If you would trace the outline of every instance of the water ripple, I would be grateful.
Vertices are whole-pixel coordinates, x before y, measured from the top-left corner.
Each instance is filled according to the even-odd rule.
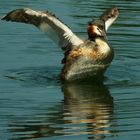
[[[105,9],[115,5],[119,7],[120,11],[119,17],[109,30],[108,35],[109,42],[115,50],[115,57],[111,66],[105,74],[106,77],[102,84],[89,83],[77,84],[72,83],[68,84],[62,83],[57,79],[61,69],[61,65],[60,63],[63,56],[62,52],[45,36],[33,27],[28,25],[13,23],[0,22],[1,27],[0,38],[1,36],[0,47],[0,62],[1,66],[0,73],[0,104],[0,131],[1,139],[21,140],[26,139],[73,139],[100,139],[115,139],[119,140],[126,139],[139,139],[140,133],[140,118],[140,93],[139,95],[140,87],[140,55],[139,36],[140,28],[139,1],[135,0],[131,1],[121,0],[123,1],[109,0],[94,1],[74,0],[69,1],[59,0],[42,0],[31,1],[25,0],[21,1],[11,0],[1,0],[0,16],[2,16],[9,11],[16,8],[30,7],[34,9],[45,10],[49,10],[53,12],[72,28],[72,30],[82,38],[87,37],[86,29],[88,21],[98,18],[98,17]]]

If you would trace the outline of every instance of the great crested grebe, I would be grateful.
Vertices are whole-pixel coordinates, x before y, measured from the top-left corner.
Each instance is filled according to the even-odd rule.
[[[21,9],[17,9],[10,12],[5,16],[1,19],[3,20],[16,22],[20,22],[34,25],[47,34],[57,45],[61,47],[61,48],[64,52],[64,58],[61,60],[64,65],[61,72],[61,79],[63,80],[70,81],[82,79],[85,79],[89,77],[95,77],[102,76],[107,68],[110,64],[112,60],[114,55],[114,51],[113,50],[110,46],[107,41],[106,33],[108,29],[114,21],[115,21],[119,14],[117,7],[113,7],[113,8],[106,10],[99,18],[99,19],[89,22],[88,25],[87,29],[88,35],[88,39],[84,41],[84,40],[81,39],[71,31],[71,29],[67,26],[60,20],[54,15],[47,11],[46,12],[40,11],[35,11],[31,9],[27,8]]]

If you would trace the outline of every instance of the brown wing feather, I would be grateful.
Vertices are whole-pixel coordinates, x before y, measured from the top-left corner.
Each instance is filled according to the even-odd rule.
[[[100,17],[101,20],[105,21],[105,28],[107,32],[108,29],[116,19],[118,17],[119,13],[119,11],[117,7],[113,7],[111,8],[106,10]]]
[[[47,10],[46,12],[40,11],[35,11],[31,9],[27,8],[23,8],[25,9],[20,9],[14,10],[10,12],[4,17],[1,19],[3,20],[16,22],[20,22],[28,24],[32,24],[36,26],[41,30],[47,34],[53,41],[63,49],[65,50],[69,47],[77,46],[84,42],[83,41],[73,33],[67,25],[66,25],[54,15],[50,13]]]
[[[1,19],[3,20],[16,22],[20,22],[28,24],[32,24],[36,26],[39,26],[41,21],[41,18],[39,17],[40,16],[30,15],[25,12],[25,9],[17,9],[15,10],[14,10],[10,12],[4,17]]]

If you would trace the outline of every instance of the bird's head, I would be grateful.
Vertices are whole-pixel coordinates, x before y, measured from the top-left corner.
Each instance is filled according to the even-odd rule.
[[[92,21],[88,23],[88,27],[87,30],[89,38],[89,39],[93,40],[97,37],[101,37],[106,38],[105,24],[103,20],[94,20],[96,21]]]

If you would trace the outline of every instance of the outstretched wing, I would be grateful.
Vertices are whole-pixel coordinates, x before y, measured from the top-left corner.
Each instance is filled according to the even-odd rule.
[[[107,32],[108,29],[116,19],[118,17],[119,13],[119,11],[117,7],[112,7],[114,8],[107,9],[100,17],[100,19],[105,21],[105,29]]]
[[[64,50],[69,47],[80,45],[80,44],[84,42],[72,32],[68,26],[67,26],[62,22],[54,15],[50,13],[47,10],[46,12],[40,11],[35,11],[31,9],[27,8],[23,8],[25,9],[17,9],[10,12],[4,17],[1,19],[3,20],[16,22],[20,22],[28,24],[32,24],[34,25],[44,32],[58,45]]]

